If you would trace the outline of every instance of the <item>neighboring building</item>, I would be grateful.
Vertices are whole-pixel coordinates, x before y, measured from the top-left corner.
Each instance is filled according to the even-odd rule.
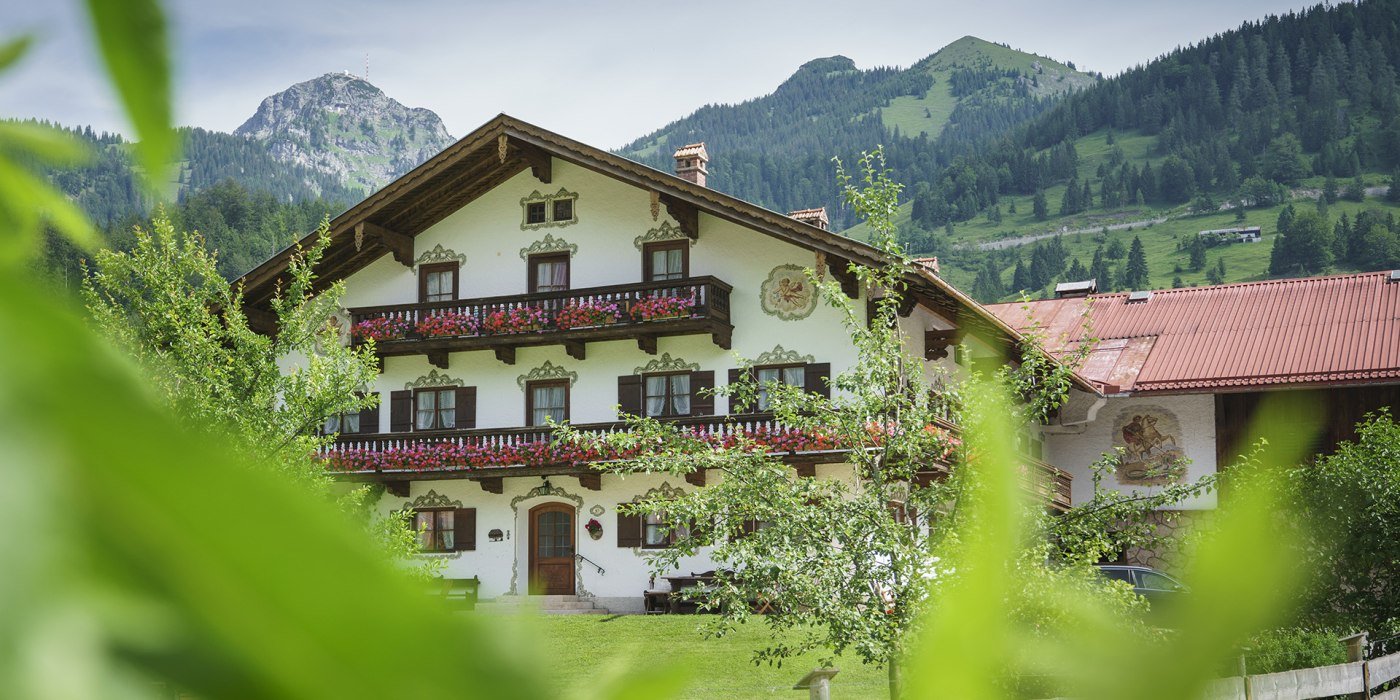
[[[1097,339],[1079,374],[1099,387],[1102,396],[1076,390],[1055,425],[1043,427],[1045,459],[1068,470],[1073,477],[1073,501],[1084,501],[1093,488],[1087,467],[1107,451],[1120,446],[1128,456],[1110,486],[1135,491],[1213,473],[1250,449],[1250,427],[1260,405],[1275,398],[1274,429],[1284,424],[1283,437],[1297,439],[1303,454],[1330,452],[1340,441],[1354,439],[1354,426],[1367,413],[1386,407],[1400,412],[1400,271],[1299,279],[1285,279],[1195,288],[1112,294],[991,305],[987,308],[1012,326],[1025,330],[1036,323],[1050,352],[1063,355],[1088,337]],[[1215,495],[1182,505],[1187,511],[1212,508]],[[1174,473],[1161,467],[1183,457],[1190,460],[1186,470]]]
[[[1260,226],[1207,230],[1198,232],[1198,236],[1208,241],[1213,245],[1217,244],[1242,243],[1254,243],[1262,241],[1262,231]]]
[[[319,285],[344,280],[347,335],[375,337],[384,370],[370,390],[382,398],[379,407],[335,420],[340,437],[327,462],[343,479],[383,484],[380,510],[414,507],[427,545],[447,559],[448,577],[480,576],[482,596],[536,593],[585,595],[615,611],[640,610],[649,579],[642,552],[666,545],[660,524],[618,514],[618,506],[642,497],[701,488],[713,475],[614,475],[573,464],[596,456],[562,453],[550,447],[547,420],[567,420],[584,431],[616,430],[616,408],[676,421],[713,434],[742,431],[757,435],[776,428],[762,405],[740,408],[703,390],[738,379],[739,356],[752,361],[758,378],[827,392],[826,378],[850,366],[857,355],[837,311],[821,303],[803,268],[834,277],[861,310],[871,297],[847,271],[847,263],[877,264],[881,256],[869,246],[826,231],[824,210],[814,209],[783,216],[704,187],[709,155],[700,143],[676,151],[677,175],[663,173],[502,115],[332,221],[332,243],[317,271]],[[993,356],[1020,336],[937,276],[936,260],[924,260],[910,270],[902,323],[930,379]],[[796,474],[853,479],[841,453],[813,436],[785,435],[783,449]],[[269,301],[286,272],[290,248],[243,277],[249,319],[267,324]],[[1049,480],[1051,507],[1068,506],[1068,478],[1062,471],[1027,458]],[[716,568],[702,553],[681,574]],[[950,353],[954,340],[966,340],[968,353]],[[591,519],[603,526],[596,539],[585,529]]]

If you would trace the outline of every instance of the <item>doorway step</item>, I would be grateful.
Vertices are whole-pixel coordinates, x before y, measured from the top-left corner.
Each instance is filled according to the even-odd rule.
[[[610,614],[609,610],[598,606],[592,596],[562,595],[501,595],[492,600],[479,602],[476,609],[489,614],[509,614],[529,611],[553,615],[601,614]]]

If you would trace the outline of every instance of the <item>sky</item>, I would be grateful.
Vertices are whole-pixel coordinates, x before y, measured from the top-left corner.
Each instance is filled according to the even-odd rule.
[[[971,35],[1110,75],[1248,21],[1310,5],[1282,0],[1011,0],[867,0],[860,2],[733,0],[670,2],[665,0],[488,2],[458,0],[167,0],[174,63],[176,123],[230,132],[253,114],[262,98],[328,72],[368,73],[369,80],[406,106],[430,108],[441,116],[449,132],[459,138],[501,111],[600,147],[615,148],[710,103],[736,102],[769,93],[803,63],[819,56],[846,55],[861,67],[908,66],[962,36]],[[129,133],[113,94],[103,77],[80,0],[0,0],[0,39],[28,32],[38,41],[28,57],[0,79],[0,117],[46,118],[64,124]]]

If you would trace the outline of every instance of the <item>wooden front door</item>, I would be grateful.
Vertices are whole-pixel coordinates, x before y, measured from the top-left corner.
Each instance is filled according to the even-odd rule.
[[[572,506],[558,503],[538,505],[529,512],[530,523],[529,556],[529,593],[540,595],[574,595],[575,571],[574,510]]]

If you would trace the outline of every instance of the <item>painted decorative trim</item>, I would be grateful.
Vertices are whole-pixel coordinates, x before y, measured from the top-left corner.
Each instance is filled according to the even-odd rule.
[[[546,380],[567,379],[571,388],[577,382],[578,373],[555,365],[550,361],[546,360],[542,365],[529,371],[528,373],[518,376],[517,381],[519,387],[524,391],[528,382]]]
[[[807,276],[806,271],[800,266],[789,264],[774,267],[760,287],[760,305],[764,313],[788,321],[799,320],[811,315],[817,304],[816,286]]]
[[[415,271],[421,266],[427,264],[450,262],[456,262],[465,267],[467,257],[463,254],[458,254],[453,249],[445,248],[442,244],[438,244],[432,249],[425,252],[416,259],[415,264]]]
[[[561,238],[555,238],[549,233],[543,239],[535,242],[519,251],[520,258],[527,261],[529,256],[534,254],[567,252],[570,257],[576,255],[578,248],[577,244],[572,244]]]
[[[461,387],[465,385],[462,380],[453,378],[444,373],[439,373],[435,368],[426,375],[421,376],[417,379],[411,382],[405,383],[404,389],[407,390],[430,387]]]
[[[596,504],[590,508],[590,514],[594,517],[601,517],[605,512],[605,508],[600,504]]]
[[[519,496],[512,499],[510,503],[512,511],[512,522],[519,526],[519,504],[527,500],[540,497],[555,497],[572,501],[575,505],[576,510],[582,508],[583,502],[583,497],[568,492],[561,487],[542,484]],[[582,596],[592,596],[584,587],[582,576],[582,561],[576,557],[575,561],[576,589],[575,594]],[[512,573],[508,594],[513,595],[517,594],[519,556],[518,551],[512,560]],[[575,528],[581,528],[575,516]],[[526,541],[527,555],[530,544]]]
[[[408,507],[415,509],[438,508],[459,508],[463,507],[461,501],[449,499],[444,495],[439,494],[434,490],[430,489],[427,493],[420,496],[412,501]]]
[[[660,193],[654,189],[649,192],[650,198],[649,207],[652,220],[657,221],[659,217],[660,205]]]
[[[652,360],[645,365],[634,368],[634,374],[641,374],[663,372],[696,371],[700,368],[699,363],[686,363],[682,358],[673,358],[666,352],[660,358]]]
[[[753,362],[754,366],[793,364],[806,364],[815,362],[815,357],[811,355],[804,355],[792,350],[786,349],[779,343],[771,350],[760,354]]]
[[[684,496],[686,492],[682,489],[677,487],[672,487],[669,482],[663,481],[661,485],[633,498],[631,502],[636,503],[658,497],[670,499]]]
[[[677,240],[688,240],[691,246],[695,245],[696,241],[690,238],[678,227],[673,225],[668,221],[663,221],[658,227],[650,229],[643,235],[634,238],[634,246],[640,251],[646,243]]]
[[[527,196],[520,199],[522,214],[520,229],[524,231],[553,227],[562,227],[578,223],[578,193],[569,191],[562,187],[555,194],[544,194],[537,190],[533,191]],[[574,204],[571,208],[572,218],[564,221],[553,220],[553,202],[562,199],[572,199]],[[546,206],[546,221],[535,223],[528,222],[528,204],[544,202]]]

